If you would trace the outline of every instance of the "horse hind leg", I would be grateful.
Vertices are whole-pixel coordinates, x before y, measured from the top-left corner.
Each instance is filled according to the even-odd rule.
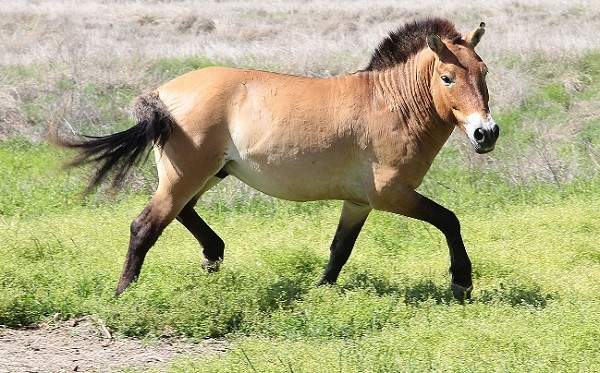
[[[177,219],[196,239],[202,247],[204,258],[203,267],[209,272],[213,272],[218,271],[221,262],[224,256],[224,242],[214,230],[199,216],[194,207],[201,195],[220,182],[223,178],[227,176],[224,172],[221,172],[208,180],[203,189],[191,200],[186,204],[177,217]]]
[[[198,183],[191,183],[187,180],[174,180],[167,178],[160,178],[157,190],[147,205],[139,216],[135,218],[131,224],[129,246],[122,272],[116,291],[116,295],[120,295],[130,284],[138,278],[146,255],[150,249],[155,243],[162,232],[175,218],[183,214],[185,222],[192,222],[192,226],[197,231],[202,233],[198,236],[210,247],[208,254],[210,258],[221,257],[223,253],[219,253],[219,243],[220,239],[205,223],[200,225],[193,215],[193,205],[188,204],[198,192],[208,185],[212,177],[197,179]]]
[[[137,279],[140,273],[146,254],[155,243],[162,232],[168,225],[180,212],[183,207],[190,199],[190,195],[164,187],[159,181],[159,187],[140,215],[133,220],[130,227],[130,238],[128,251],[125,260],[122,273],[115,294],[120,295],[131,283]]]

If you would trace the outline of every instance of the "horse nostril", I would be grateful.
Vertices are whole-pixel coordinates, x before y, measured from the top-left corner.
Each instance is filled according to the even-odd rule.
[[[495,125],[494,125],[492,129],[492,132],[495,140],[496,139],[499,137],[499,130],[500,132],[499,126]]]
[[[485,136],[483,130],[484,129],[478,128],[474,131],[474,137],[477,142],[481,142],[484,140]]]

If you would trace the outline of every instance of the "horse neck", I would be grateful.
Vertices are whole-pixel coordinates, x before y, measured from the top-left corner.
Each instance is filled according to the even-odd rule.
[[[373,95],[375,106],[388,109],[397,115],[390,116],[391,120],[397,121],[396,126],[403,128],[406,134],[414,139],[417,143],[429,145],[434,153],[438,152],[452,132],[453,126],[443,121],[437,113],[431,93],[430,88],[435,58],[429,50],[423,50],[410,58],[406,62],[385,70],[372,72]]]

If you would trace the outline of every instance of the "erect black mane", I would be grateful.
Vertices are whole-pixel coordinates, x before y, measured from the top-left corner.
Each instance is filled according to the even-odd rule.
[[[410,22],[401,27],[397,30],[390,33],[379,45],[374,51],[369,64],[364,71],[384,70],[400,63],[406,62],[409,57],[417,53],[426,46],[426,36],[430,34],[437,34],[440,38],[450,40],[455,43],[461,41],[461,34],[457,32],[453,23],[446,19],[440,18],[427,18],[420,20]]]

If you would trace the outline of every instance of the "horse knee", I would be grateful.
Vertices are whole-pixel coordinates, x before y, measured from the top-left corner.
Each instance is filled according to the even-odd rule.
[[[141,217],[142,216],[137,216],[132,222],[130,226],[130,232],[132,239],[140,240],[139,239],[142,235],[143,237],[143,231],[145,230],[145,226],[146,226]]]

